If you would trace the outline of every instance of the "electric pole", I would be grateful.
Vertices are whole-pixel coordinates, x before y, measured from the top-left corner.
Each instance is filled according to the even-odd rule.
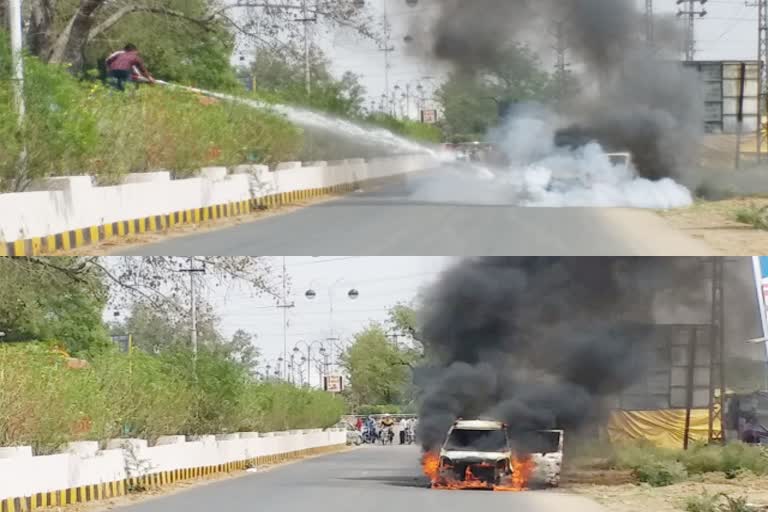
[[[307,97],[311,96],[312,89],[311,80],[311,46],[309,24],[314,23],[318,21],[318,11],[316,6],[315,16],[309,18],[308,7],[308,0],[302,0],[302,18],[295,21],[303,22],[304,30],[304,56],[305,78],[305,85]]]
[[[655,41],[655,32],[654,15],[653,0],[646,0],[645,14],[646,30],[646,40],[649,46],[653,48]]]
[[[701,18],[706,17],[707,13],[703,6],[708,0],[677,0],[677,5],[687,4],[687,10],[679,9],[677,15],[679,17],[687,17],[686,39],[685,58],[688,63],[694,61],[696,50],[695,27],[695,19],[697,16]],[[697,3],[702,7],[700,10],[697,9]]]
[[[287,357],[288,351],[287,344],[287,331],[288,325],[287,314],[287,310],[296,306],[292,303],[288,305],[287,300],[287,276],[286,257],[282,256],[282,303],[277,307],[283,310],[283,334],[284,350],[283,352],[285,355],[282,366],[283,378],[287,381]]]
[[[758,115],[757,138],[757,155],[758,163],[762,161],[763,146],[765,137],[763,121],[768,107],[768,95],[766,89],[768,85],[768,0],[757,0],[758,10],[758,29],[759,33],[758,64],[759,73],[758,74]]]
[[[199,268],[195,267],[195,261],[194,257],[189,257],[189,268],[185,269],[180,269],[180,272],[190,273],[190,295],[191,305],[190,309],[191,317],[191,345],[193,356],[193,364],[196,372],[196,366],[198,350],[197,327],[197,303],[195,274],[204,273],[206,272],[205,267]]]
[[[12,80],[19,125],[22,125],[26,113],[26,109],[24,97],[24,76],[22,19],[21,0],[9,0],[9,11],[8,15],[9,19],[11,42],[12,76]]]
[[[391,27],[389,20],[387,6],[387,0],[385,0],[383,4],[384,14],[383,22],[384,26],[383,44],[381,46],[380,51],[384,52],[385,74],[385,97],[390,98],[390,93],[389,75],[390,71],[390,53],[394,52],[395,48],[391,44]]]

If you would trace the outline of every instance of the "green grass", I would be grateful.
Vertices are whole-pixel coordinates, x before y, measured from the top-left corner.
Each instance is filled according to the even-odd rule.
[[[703,490],[702,495],[688,497],[685,502],[685,512],[752,512],[755,510],[747,504],[747,497],[733,497],[724,493],[714,494],[710,494]]]
[[[345,409],[344,401],[325,392],[298,388],[287,384],[254,382],[243,368],[212,352],[200,351],[196,375],[192,370],[191,356],[187,351],[158,356],[135,352],[131,356],[110,351],[91,358],[89,369],[70,370],[60,356],[52,354],[46,345],[37,343],[12,347],[0,347],[0,438],[0,446],[32,445],[38,454],[55,452],[63,443],[75,440],[99,440],[127,436],[152,440],[162,435],[183,434],[204,434],[249,431],[272,431],[309,428],[324,428],[334,425]]]
[[[32,57],[26,59],[25,93],[27,114],[24,125],[19,128],[14,110],[5,39],[0,32],[0,141],[0,192],[19,186],[19,156],[25,147],[28,153],[23,183],[41,177],[87,174],[97,176],[101,183],[113,183],[126,173],[160,169],[175,171],[180,176],[205,166],[242,164],[246,162],[269,163],[293,159],[302,148],[302,132],[279,116],[265,110],[224,102],[210,102],[189,92],[147,86],[121,94],[95,82],[82,82],[75,79],[62,67],[47,65]]]
[[[713,445],[694,445],[688,451],[659,448],[645,442],[638,442],[615,446],[611,460],[611,466],[617,469],[628,469],[633,471],[639,481],[647,482],[653,485],[668,485],[692,475],[716,472],[724,473],[728,478],[734,478],[743,473],[751,473],[757,475],[768,475],[768,454],[763,448],[736,442],[725,446]]]
[[[739,222],[745,224],[750,225],[756,229],[764,230],[768,230],[768,206],[760,207],[753,205],[739,209],[735,214],[735,219]]]

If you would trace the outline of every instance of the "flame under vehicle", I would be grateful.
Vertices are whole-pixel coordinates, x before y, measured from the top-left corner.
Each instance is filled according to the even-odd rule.
[[[526,454],[516,451],[506,425],[500,421],[478,420],[457,420],[452,427],[440,451],[436,474],[432,481],[432,487],[462,489],[473,488],[512,491],[520,491],[532,488],[559,486],[563,451],[563,432],[559,430],[540,431],[531,434],[534,446],[527,442]]]

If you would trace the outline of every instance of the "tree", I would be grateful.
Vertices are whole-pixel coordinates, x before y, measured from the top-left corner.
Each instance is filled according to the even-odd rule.
[[[207,270],[203,277],[194,278],[198,296],[198,329],[201,341],[207,339],[211,345],[220,344],[223,339],[216,328],[218,320],[202,298],[212,289],[229,285],[240,285],[256,296],[266,294],[279,298],[271,279],[271,264],[267,258],[235,257],[200,257],[188,258],[166,257],[69,257],[63,258],[0,258],[0,331],[7,333],[6,340],[53,340],[62,342],[75,353],[97,349],[108,345],[108,338],[101,317],[105,306],[131,310],[130,318],[136,322],[131,328],[147,335],[142,338],[156,340],[165,339],[177,344],[189,339],[190,275],[181,271],[190,267]],[[147,344],[147,350],[153,349],[155,344]]]
[[[76,355],[100,350],[109,345],[109,339],[101,317],[103,309],[107,302],[107,287],[96,268],[78,269],[77,258],[62,258],[53,258],[50,263],[41,264],[38,260],[21,258],[0,258],[0,332],[5,333],[0,342],[27,341],[49,341],[62,344],[71,354]]]
[[[402,402],[410,379],[410,366],[418,357],[418,352],[410,348],[401,348],[388,337],[385,329],[382,325],[374,323],[355,335],[353,344],[341,355],[342,365],[350,379],[349,395],[354,405],[366,404],[371,405],[397,404]]]
[[[111,32],[117,25],[137,14],[151,15],[154,20],[198,27],[204,30],[216,31],[222,25],[238,35],[279,47],[281,38],[297,34],[295,19],[301,8],[301,4],[287,1],[277,6],[267,1],[250,1],[178,0],[126,0],[119,2],[111,0],[29,0],[29,47],[32,52],[50,63],[70,63],[76,71],[82,71],[86,49],[96,39]],[[368,33],[368,24],[363,10],[356,8],[354,0],[331,0],[320,3],[311,3],[308,14],[329,26],[342,26],[351,27],[362,33]]]
[[[248,370],[252,375],[255,371],[259,364],[260,352],[258,348],[255,344],[255,336],[239,328],[233,335],[230,341],[224,347],[228,354],[228,358]]]
[[[501,58],[490,67],[486,67],[473,74],[463,71],[455,71],[435,94],[444,108],[443,129],[453,141],[462,142],[481,139],[488,129],[497,124],[504,106],[509,103],[531,101],[547,101],[555,96],[553,82],[549,74],[541,69],[541,64],[535,56],[526,46],[511,43],[501,54]]]
[[[360,81],[360,76],[348,71],[340,79],[334,78],[329,69],[329,63],[324,54],[318,50],[313,50],[310,59],[310,71],[312,83],[312,93],[308,97],[306,90],[305,64],[303,55],[299,56],[288,53],[277,53],[264,49],[256,52],[256,57],[247,72],[253,78],[258,92],[274,97],[283,102],[303,104],[324,111],[347,117],[358,117],[362,115],[366,92]]]

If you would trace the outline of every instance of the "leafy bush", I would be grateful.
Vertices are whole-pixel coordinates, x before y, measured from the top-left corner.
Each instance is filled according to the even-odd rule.
[[[720,496],[716,494],[710,494],[705,491],[700,495],[687,497],[685,504],[685,508],[686,512],[719,512],[718,501]]]
[[[356,409],[355,414],[364,416],[371,415],[394,414],[404,414],[401,406],[395,405],[361,405]]]
[[[364,120],[372,124],[385,128],[395,133],[414,140],[419,141],[437,143],[441,142],[443,138],[443,132],[436,126],[409,120],[401,120],[388,115],[376,114],[368,117]]]
[[[642,464],[633,469],[633,472],[638,481],[657,487],[667,486],[684,480],[689,476],[684,466],[682,463],[674,461],[656,461]]]
[[[340,398],[321,391],[297,388],[283,383],[259,383],[252,380],[243,367],[214,352],[200,350],[195,373],[189,352],[168,353],[158,357],[137,351],[129,355],[109,351],[95,356],[85,369],[70,369],[61,355],[54,353],[48,345],[37,343],[0,347],[0,438],[0,446],[32,445],[38,454],[52,452],[68,441],[87,439],[100,440],[125,436],[154,439],[161,435],[184,434],[202,434],[245,431],[266,431],[329,427],[336,423],[346,407]]]
[[[95,83],[78,82],[61,66],[47,65],[32,57],[26,58],[25,94],[27,113],[23,127],[18,128],[10,82],[9,51],[0,32],[0,138],[4,142],[0,150],[0,191],[17,186],[19,156],[25,147],[27,151],[26,171],[22,185],[36,178],[61,175],[90,174],[100,177],[102,181],[112,181],[121,174],[157,169],[168,169],[182,174],[203,166],[240,164],[249,160],[268,163],[292,158],[301,148],[301,132],[284,119],[267,111],[225,102],[215,102],[188,92],[160,87],[145,87],[122,94]]]
[[[746,497],[735,497],[722,493],[711,495],[704,491],[701,495],[688,497],[685,503],[685,512],[752,512],[754,509],[748,505]]]
[[[666,466],[670,464],[680,464],[688,475],[716,472],[721,472],[731,479],[746,471],[758,475],[768,475],[768,454],[761,448],[737,442],[725,446],[713,445],[694,445],[688,450],[674,450],[655,447],[645,441],[616,446],[612,458],[612,466],[621,469],[632,469],[640,479],[641,473],[653,479],[655,474],[664,472],[660,466]]]
[[[754,205],[737,210],[736,214],[736,220],[741,223],[753,226],[755,229],[768,230],[768,206],[764,207],[760,207]]]

